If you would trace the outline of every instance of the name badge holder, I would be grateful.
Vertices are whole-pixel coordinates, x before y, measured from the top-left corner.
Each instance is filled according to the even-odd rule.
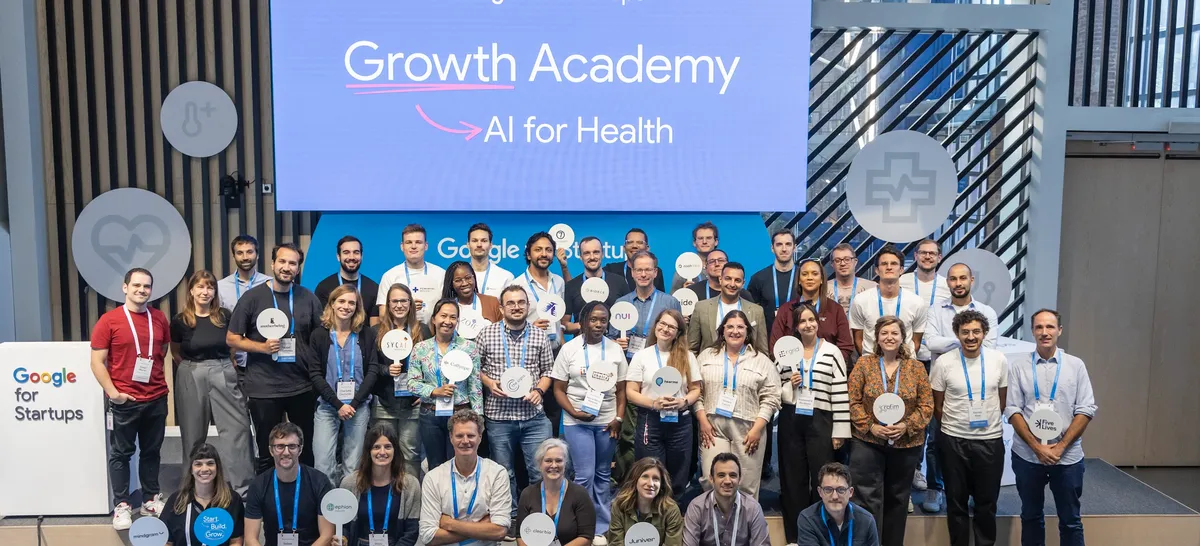
[[[296,362],[296,350],[294,304],[294,287],[289,287],[288,297],[289,307],[289,311],[294,315],[288,322],[289,331],[287,336],[280,339],[280,348],[278,352],[272,355],[274,361],[286,363],[292,363]],[[277,298],[274,288],[274,282],[272,281],[271,292],[275,309],[279,309]]]
[[[435,400],[435,417],[449,417],[453,415],[454,407],[453,396],[437,397]],[[435,361],[437,384],[443,387],[443,375],[441,371],[441,360],[442,354],[439,348],[435,346]],[[447,352],[450,351],[448,346]],[[445,381],[448,383],[448,379]]]
[[[716,410],[717,415],[728,418],[732,418],[734,409],[737,402],[737,374],[740,358],[745,354],[745,346],[739,352],[738,356],[733,363],[733,375],[732,386],[730,385],[729,362],[728,352],[725,350],[724,359],[724,365],[723,388],[719,396],[718,404]]]
[[[652,378],[652,385],[651,389],[657,391],[653,393],[657,395],[656,397],[666,396],[677,397],[680,393],[683,382],[682,376],[678,371],[673,368],[665,368],[662,359],[661,350],[660,352],[656,346],[654,351],[658,365],[658,370]],[[679,423],[680,410],[672,409],[663,409],[659,411],[660,422],[665,423]],[[674,392],[665,395],[661,392],[670,388],[669,386],[664,388],[663,384],[670,385],[677,385],[681,387]]]
[[[406,372],[393,378],[394,380],[394,397],[411,397],[412,394],[407,385],[408,381],[408,373]]]
[[[410,355],[412,347],[412,340],[410,335],[402,329],[393,329],[383,336],[381,345],[384,356],[403,366],[405,372],[393,378],[394,384],[394,397],[408,397],[412,396],[407,384],[408,380],[407,365],[403,362]]]
[[[604,393],[596,390],[589,389],[586,394],[581,408],[584,412],[597,417],[604,401]]]
[[[635,335],[631,335],[628,339],[628,344],[627,353],[631,355],[645,348],[647,339],[645,336]]]
[[[873,405],[873,414],[880,423],[886,426],[891,426],[903,420],[905,406],[903,400],[898,394],[901,380],[901,366],[897,366],[894,388],[889,392],[885,366],[882,358],[879,358],[879,365],[882,381],[883,393],[877,397]],[[896,440],[888,439],[888,445],[894,445]]]
[[[273,357],[277,362],[290,363],[296,362],[296,339],[290,337],[280,339],[280,349]]]
[[[973,392],[966,362],[965,356],[961,350],[959,352],[967,390],[969,407],[968,412],[969,429],[983,429],[988,427],[988,421],[984,407],[983,408],[986,391],[986,367],[982,348],[979,355],[981,372],[981,388],[980,399],[978,404],[974,401]]]
[[[589,415],[598,416],[603,404],[605,397],[605,393],[609,387],[602,391],[592,386],[590,380],[590,356],[587,345],[585,340],[582,352],[585,358],[585,364],[582,375],[584,380],[588,383],[588,388],[581,406],[581,410]],[[607,361],[605,356],[606,344],[606,339],[602,338],[600,342],[601,350],[601,369],[606,368]]]
[[[337,343],[336,332],[331,331],[330,333],[334,348],[336,357],[337,369],[336,396],[342,403],[347,404],[352,402],[355,394],[356,386],[354,379],[354,364],[353,347],[356,342],[356,333],[351,333],[348,337],[347,346],[351,347],[350,359],[350,380],[343,380],[343,369],[341,355],[342,347]]]
[[[813,352],[811,362],[806,366],[802,353],[800,359],[800,366],[801,382],[796,391],[795,413],[798,415],[813,416],[815,407],[815,395],[813,391],[813,379],[815,364],[818,357],[822,342],[818,337]],[[805,372],[807,369],[807,385],[804,384]]]
[[[147,351],[147,357],[141,357],[142,353],[140,345],[140,340],[133,323],[131,315],[127,307],[122,306],[134,340],[136,355],[135,365],[132,376],[133,381],[140,383],[147,383],[150,381],[153,368],[153,358],[154,340],[153,317],[148,309],[146,313],[148,323],[149,337]]]
[[[1054,409],[1054,404],[1062,366],[1062,354],[1061,350],[1055,353],[1056,372],[1048,401],[1043,401],[1040,397],[1040,391],[1036,364],[1038,360],[1037,352],[1031,353],[1032,379],[1035,399],[1034,410],[1027,421],[1033,435],[1044,445],[1051,445],[1052,441],[1060,438],[1065,429],[1065,419]]]

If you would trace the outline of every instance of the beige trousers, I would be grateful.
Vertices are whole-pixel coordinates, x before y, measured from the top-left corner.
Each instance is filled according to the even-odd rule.
[[[708,419],[712,425],[714,433],[714,444],[706,448],[701,444],[700,453],[703,477],[703,487],[710,490],[712,486],[709,475],[712,461],[718,454],[728,452],[738,456],[741,468],[741,491],[757,499],[761,478],[762,468],[766,446],[765,431],[754,454],[748,456],[742,443],[755,422],[720,416],[709,412]]]

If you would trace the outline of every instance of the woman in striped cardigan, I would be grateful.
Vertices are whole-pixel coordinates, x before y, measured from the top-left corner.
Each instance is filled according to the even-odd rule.
[[[782,366],[782,405],[779,421],[779,459],[790,463],[780,466],[781,500],[787,544],[797,541],[797,517],[802,510],[821,499],[815,489],[819,486],[818,473],[822,466],[834,461],[834,453],[851,435],[846,366],[841,350],[835,345],[818,337],[819,315],[810,302],[793,305],[791,321],[795,326],[791,335],[800,339],[803,347],[802,358],[798,366]]]

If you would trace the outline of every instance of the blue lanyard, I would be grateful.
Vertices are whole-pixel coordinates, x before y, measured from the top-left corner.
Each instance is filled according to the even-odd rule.
[[[709,299],[712,297],[711,292],[711,287],[710,285],[706,283],[705,286],[706,295],[705,299]]]
[[[553,520],[556,528],[558,524],[564,497],[565,497],[566,481],[564,478],[560,488],[560,493],[556,510]],[[544,480],[541,485],[541,504],[542,512],[548,515],[546,504],[545,485]]]
[[[724,366],[723,389],[729,389],[729,359],[727,349],[724,353]],[[733,364],[734,373],[733,376],[733,390],[736,391],[737,387],[737,371],[740,359],[744,354],[747,347],[743,346]]]
[[[847,502],[848,530],[848,539],[847,544],[852,546],[854,539],[854,526],[853,505]],[[830,527],[826,518],[826,513],[823,503],[821,509],[821,515],[823,524],[825,525],[829,534],[830,542],[830,546],[836,546],[837,544],[833,531]]]
[[[661,358],[661,353],[658,349],[657,344],[655,347],[655,354],[657,361],[658,365],[658,369],[662,369],[664,365]]]
[[[965,377],[969,401],[973,403],[973,392],[969,375],[965,356],[960,349],[960,359]],[[986,368],[982,347],[979,355],[981,371],[981,401],[985,400],[986,386]]]
[[[795,274],[797,268],[794,264],[792,269],[791,269],[787,286],[787,291],[785,301],[789,301],[791,298]],[[774,288],[775,296],[775,309],[780,308],[780,301],[777,283],[777,279],[775,279],[775,284]]]
[[[405,270],[406,284],[410,289],[412,288],[410,275],[410,271],[407,262],[404,266]],[[428,265],[426,262],[423,267],[423,275],[428,277]]]
[[[356,280],[356,292],[361,293],[361,282],[362,278],[361,273]],[[339,283],[339,287],[343,285],[344,281],[339,271],[339,274],[337,275]]]
[[[718,303],[718,323],[725,317],[726,313],[724,310],[724,305],[723,301],[719,300]],[[737,301],[736,309],[740,311],[742,309],[741,300],[740,296]]]
[[[931,292],[929,305],[933,305],[935,301],[936,294],[937,280],[937,276],[935,275]],[[920,282],[914,273],[914,289],[916,294],[920,296],[919,289]]]
[[[899,319],[900,315],[903,289],[899,289],[898,293],[896,305],[896,312],[895,316]],[[877,295],[878,301],[879,311],[881,318],[885,316],[883,309],[882,300],[882,294],[881,290],[877,287]]]
[[[821,305],[821,299],[819,295],[818,296],[815,300],[806,300],[810,302],[815,302],[815,310],[818,314],[820,313]],[[836,294],[835,292],[835,296],[836,298]]]
[[[808,371],[808,389],[811,391],[813,387],[813,373],[818,356],[822,341],[818,336],[813,352],[812,359],[807,367]],[[802,381],[803,381],[806,365],[802,354],[801,356],[800,363],[800,369]]]
[[[655,304],[659,291],[655,290],[651,299],[650,304],[642,329],[642,337],[648,337],[650,332],[649,330]]]
[[[288,298],[290,319],[289,330],[289,336],[294,336],[295,332],[295,326],[294,295],[293,286],[289,286]],[[279,309],[279,307],[274,288],[274,283],[272,283],[270,287],[275,309]]]
[[[857,287],[858,277],[854,277],[851,294],[847,305],[852,305],[853,299],[857,292]],[[840,296],[837,279],[835,277],[834,281],[834,298],[836,299]]]
[[[879,367],[881,372],[883,389],[885,392],[889,390],[888,385],[883,357],[879,357]],[[902,361],[897,368],[894,388],[892,392],[898,395],[900,384],[900,380],[903,363]]]
[[[387,535],[390,521],[390,513],[393,497],[393,489],[389,484],[386,507],[383,516],[382,533]],[[375,528],[373,512],[372,490],[368,486],[367,495],[367,504],[369,528],[371,534],[375,534]]]
[[[280,533],[284,532],[286,528],[284,522],[280,501],[279,492],[279,482],[277,476],[277,472],[273,470],[274,490],[274,496],[276,511]],[[298,515],[302,474],[302,469],[298,469],[295,485],[294,501],[293,506],[292,531],[296,532],[296,527],[298,520]]]
[[[485,275],[482,283],[482,287],[480,287],[478,291],[486,293],[486,289],[490,272],[492,266],[489,260],[489,264],[485,271]]]
[[[584,348],[583,352],[585,357],[585,366],[583,375],[586,377],[587,372],[590,368],[590,359],[588,349],[588,345],[584,339]],[[601,361],[603,362],[605,359],[605,338],[602,337],[600,342],[601,348]]]
[[[472,300],[471,307],[473,310],[477,309],[478,301],[479,301],[478,294],[478,290],[476,290],[473,294],[473,299]]]
[[[475,470],[475,487],[473,492],[467,509],[466,516],[470,515],[475,504],[479,487],[479,483],[481,471],[481,460],[477,457],[477,464]],[[452,466],[450,479],[452,488],[453,506],[455,519],[462,519],[463,517],[459,511],[459,505],[457,495],[457,480],[454,474],[454,469]]]
[[[435,355],[434,359],[436,379],[436,383],[438,386],[442,386],[443,377],[440,371],[440,361],[442,356],[444,356],[439,347],[436,338],[432,341],[434,342]],[[447,352],[452,349],[458,336],[454,335],[447,348]]]
[[[337,361],[337,366],[338,382],[342,381],[343,375],[343,369],[341,355],[342,347],[338,344],[335,330],[330,333],[335,349],[335,353]],[[353,348],[356,340],[356,333],[351,333],[348,338],[347,345],[351,347],[349,362],[349,367],[352,380],[354,376],[354,352]]]
[[[527,279],[527,283],[534,298],[535,298],[535,302],[540,302],[540,298],[537,294],[537,290],[533,281],[533,277],[529,274],[527,269],[526,275]],[[555,293],[557,292],[556,288],[554,284],[554,279],[551,275],[548,282],[550,289],[548,293]]]
[[[235,292],[235,301],[240,300],[241,290],[241,283],[240,278],[235,272],[234,276]],[[248,290],[253,287],[253,284],[256,279],[257,271],[252,273],[252,277],[247,283],[247,288]]]
[[[1056,369],[1055,378],[1049,398],[1050,402],[1053,403],[1056,395],[1062,361],[1061,350],[1057,350],[1055,355]],[[1033,373],[1032,377],[1036,402],[1040,402],[1040,397],[1036,364],[1039,358],[1035,351],[1031,355],[1032,371]]]
[[[522,332],[521,336],[523,340],[521,352],[521,358],[518,364],[522,367],[525,367],[526,356],[526,352],[529,342],[529,331],[527,326]],[[507,331],[503,331],[502,334],[503,348],[505,356],[505,369],[511,368],[512,366],[510,359],[508,340],[509,335]]]

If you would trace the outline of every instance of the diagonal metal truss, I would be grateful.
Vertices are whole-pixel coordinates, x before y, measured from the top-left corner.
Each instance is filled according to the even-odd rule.
[[[813,38],[806,213],[772,212],[763,215],[770,230],[787,229],[796,233],[801,258],[825,258],[830,249],[840,243],[854,244],[860,257],[860,275],[874,277],[872,263],[885,242],[866,234],[850,215],[842,187],[852,160],[861,147],[883,132],[902,129],[920,131],[940,141],[952,155],[959,172],[959,194],[953,213],[932,236],[941,242],[946,257],[963,248],[982,247],[1004,258],[1015,281],[1010,305],[999,311],[1001,332],[1012,336],[1020,327],[1024,296],[1030,174],[1035,134],[1033,124],[1037,32],[1022,31],[980,31],[841,29],[814,29]],[[910,262],[915,243],[902,247]]]

